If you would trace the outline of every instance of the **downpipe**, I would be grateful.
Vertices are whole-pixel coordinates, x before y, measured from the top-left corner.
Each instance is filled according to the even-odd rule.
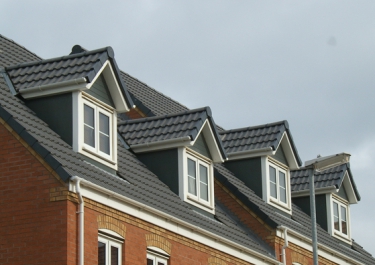
[[[74,176],[70,179],[75,183],[75,189],[77,194],[79,205],[79,209],[77,213],[79,217],[78,228],[79,239],[78,242],[78,249],[79,265],[84,265],[84,201],[81,193],[80,184],[81,180],[78,176]]]
[[[280,254],[282,257],[282,261],[284,265],[288,264],[286,262],[286,249],[288,246],[288,228],[284,226],[279,226],[278,228],[282,229],[284,233],[284,246],[282,248],[282,253]]]

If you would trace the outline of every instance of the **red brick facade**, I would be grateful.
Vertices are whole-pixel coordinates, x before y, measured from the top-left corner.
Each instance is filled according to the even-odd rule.
[[[1,216],[0,221],[0,264],[61,264],[74,265],[78,263],[77,249],[78,245],[78,202],[75,194],[68,191],[66,184],[61,182],[56,174],[49,167],[4,121],[0,119],[1,123],[0,128],[0,179]],[[159,248],[170,254],[169,265],[198,265],[202,264],[219,265],[250,264],[238,258],[219,251],[211,247],[169,231],[94,201],[85,198],[85,264],[97,264],[98,254],[97,242],[99,229],[110,229],[125,238],[122,251],[123,265],[145,265],[146,259],[147,247],[151,246]],[[271,228],[252,212],[243,205],[218,182],[215,182],[215,196],[240,218],[249,227],[275,249],[277,256],[281,262],[281,248],[284,243],[282,239],[276,237],[275,230]],[[287,264],[298,262],[302,264],[312,264],[312,257],[311,253],[291,243],[286,252]],[[334,264],[327,261],[322,260],[321,264]]]

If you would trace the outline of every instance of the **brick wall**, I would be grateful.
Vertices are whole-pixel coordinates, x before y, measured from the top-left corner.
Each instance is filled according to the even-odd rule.
[[[52,171],[48,170],[41,159],[20,139],[4,121],[0,119],[0,241],[0,264],[66,264],[67,258],[67,202],[61,201],[54,203],[50,203],[49,192],[51,188],[62,186]]]

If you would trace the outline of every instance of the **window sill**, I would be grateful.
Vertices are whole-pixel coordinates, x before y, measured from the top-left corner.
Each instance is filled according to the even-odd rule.
[[[116,162],[115,162],[109,158],[107,158],[103,156],[102,156],[99,154],[90,150],[91,149],[85,148],[83,145],[82,150],[83,151],[89,153],[94,156],[98,158],[99,159],[103,160],[113,165],[116,165]]]
[[[210,205],[208,205],[198,200],[194,197],[189,195],[187,195],[187,199],[195,203],[199,204],[199,205],[211,210],[212,210],[214,209],[215,208]]]

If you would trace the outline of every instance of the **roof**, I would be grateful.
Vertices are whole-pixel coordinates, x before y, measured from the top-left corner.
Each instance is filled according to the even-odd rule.
[[[284,120],[284,121],[255,126],[223,131],[219,133],[225,149],[228,155],[233,154],[246,152],[251,151],[263,150],[267,148],[270,148],[275,151],[278,147],[283,137],[284,133],[287,133],[291,146],[295,158],[296,158],[298,165],[302,165],[302,162],[299,156],[290,131],[288,122]]]
[[[123,121],[118,124],[118,130],[120,134],[131,148],[135,151],[137,147],[146,147],[141,150],[149,150],[149,147],[156,144],[170,144],[167,146],[171,147],[171,143],[174,143],[173,147],[191,145],[197,139],[201,132],[204,132],[204,128],[206,121],[210,124],[211,132],[206,134],[206,138],[209,137],[213,138],[216,143],[216,145],[209,147],[215,161],[224,161],[226,158],[226,154],[217,131],[216,130],[216,126],[213,120],[211,111],[209,107],[196,109],[173,114],[147,118]]]
[[[121,78],[120,73],[114,58],[114,52],[111,47],[107,47],[91,51],[85,51],[71,54],[66,56],[45,60],[35,60],[31,62],[21,63],[11,66],[6,66],[5,70],[12,84],[7,84],[13,87],[16,93],[31,90],[35,88],[48,87],[49,90],[56,89],[59,87],[53,85],[70,83],[74,84],[85,83],[92,83],[108,59],[111,62],[114,69],[114,73],[116,77],[123,96],[128,106],[133,106],[134,104],[126,88],[125,84]]]
[[[314,186],[316,191],[333,186],[338,190],[342,185],[347,172],[351,183],[356,196],[358,201],[361,198],[355,184],[350,168],[350,163],[346,163],[320,172],[316,172],[314,176]],[[304,191],[308,191],[310,182],[309,179],[309,175],[312,169],[306,168],[302,168],[298,170],[291,171],[291,188],[292,194],[298,192]]]
[[[216,219],[208,217],[198,213],[185,203],[140,162],[134,154],[122,146],[122,142],[118,141],[118,174],[114,175],[104,171],[91,164],[84,161],[84,156],[73,151],[71,147],[66,143],[25,105],[21,99],[12,95],[8,86],[0,74],[0,117],[26,141],[57,173],[66,182],[70,176],[77,175],[95,184],[166,213],[179,219],[216,234],[262,254],[269,256],[269,251],[260,240],[253,236],[234,219],[219,201],[216,204]],[[292,216],[286,216],[277,212],[274,207],[267,204],[231,172],[218,163],[215,167],[215,178],[226,185],[230,191],[243,201],[245,205],[251,209],[271,226],[284,225],[308,238],[311,237],[310,218],[293,204]],[[160,93],[126,74],[120,73],[130,92],[148,108],[158,115],[172,114],[181,111],[182,105],[166,97]],[[354,241],[351,247],[342,244],[339,240],[330,236],[323,228],[318,227],[318,236],[319,242],[343,254],[353,258],[365,264],[375,264],[375,259]],[[0,50],[6,51],[0,54],[0,67],[40,59],[35,55],[16,43],[0,35]],[[141,99],[151,97],[147,102]]]
[[[2,75],[0,75],[0,117],[25,141],[29,144],[64,181],[68,181],[71,176],[78,176],[90,182],[105,188],[118,194],[139,202],[188,223],[229,240],[271,258],[276,258],[260,239],[250,234],[248,229],[238,226],[231,216],[226,214],[228,210],[223,205],[217,205],[215,218],[206,216],[194,210],[188,203],[184,202],[174,193],[154,174],[145,167],[132,152],[123,147],[122,141],[118,140],[118,174],[112,174],[105,171],[86,161],[84,156],[73,151],[70,145],[66,143],[51,129],[26,106],[22,99],[13,96]],[[8,57],[2,57],[0,52],[0,66],[9,65],[8,61],[22,63],[21,57],[26,61],[35,56],[16,43],[0,35],[0,49],[5,51]]]

